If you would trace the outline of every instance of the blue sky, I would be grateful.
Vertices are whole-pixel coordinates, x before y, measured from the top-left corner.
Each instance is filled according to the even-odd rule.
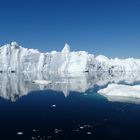
[[[140,53],[140,2],[137,0],[0,0],[0,45],[8,43],[12,41],[16,41],[24,47],[32,48],[36,48],[42,51],[61,50],[66,42],[70,44],[72,50],[84,50],[94,54],[103,54],[110,57],[119,57],[123,58],[128,57],[135,57],[140,58],[139,51]]]

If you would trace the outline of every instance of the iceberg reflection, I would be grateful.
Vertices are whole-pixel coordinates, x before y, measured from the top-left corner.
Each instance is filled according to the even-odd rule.
[[[21,97],[26,95],[32,91],[41,90],[51,90],[63,92],[65,97],[67,97],[68,96],[70,92],[78,92],[83,93],[87,91],[89,89],[93,89],[95,85],[99,86],[101,88],[109,83],[116,83],[123,82],[128,84],[132,84],[135,82],[139,82],[140,80],[140,74],[131,72],[127,73],[121,73],[121,72],[115,75],[111,75],[107,72],[101,73],[93,72],[95,73],[75,73],[71,74],[63,73],[51,73],[40,72],[36,73],[21,73],[23,74],[14,73],[10,74],[6,73],[1,73],[0,76],[0,96],[5,99],[12,100],[10,101],[15,101]],[[46,80],[51,81],[51,83],[44,85],[38,83],[33,83],[34,80]],[[109,96],[109,100],[114,101],[118,98],[114,97],[110,99],[110,97]],[[119,96],[119,99],[122,101],[124,97],[121,98],[121,100]],[[130,101],[130,96],[129,98]]]
[[[41,73],[30,73],[18,74],[12,73],[14,74],[8,74],[4,73],[0,75],[0,96],[5,99],[12,100],[10,101],[15,101],[19,98],[23,96],[28,94],[29,92],[39,90],[49,90],[60,91],[64,93],[65,97],[67,97],[68,96],[70,91],[83,92],[84,92],[90,88],[93,87],[93,83],[85,73],[81,73],[81,75],[77,77],[74,78],[69,75],[70,76],[63,74],[64,75]],[[47,84],[45,85],[33,83],[34,80],[50,80],[51,82],[51,84]]]

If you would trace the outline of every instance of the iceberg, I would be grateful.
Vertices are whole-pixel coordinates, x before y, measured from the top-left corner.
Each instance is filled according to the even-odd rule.
[[[26,95],[30,92],[36,90],[42,90],[47,89],[56,91],[60,91],[64,93],[65,97],[67,97],[71,91],[81,92],[83,93],[87,91],[88,89],[92,88],[96,85],[101,87],[106,85],[109,83],[116,83],[114,84],[110,84],[106,89],[102,89],[97,92],[109,98],[116,98],[111,100],[119,99],[123,97],[140,98],[138,92],[139,94],[139,86],[133,86],[123,85],[117,84],[121,82],[128,84],[132,84],[140,81],[140,59],[129,58],[125,59],[120,59],[118,58],[112,59],[102,55],[95,56],[84,51],[71,51],[70,46],[66,43],[63,49],[59,52],[55,51],[43,53],[38,51],[37,49],[32,49],[24,48],[15,42],[0,47],[0,85],[1,87],[0,92],[0,96],[6,99],[9,99],[14,101],[19,97]]]
[[[0,48],[0,72],[34,72],[38,71],[57,72],[67,72],[69,73],[79,71],[86,72],[84,71],[89,71],[90,67],[96,64],[93,63],[96,63],[95,59],[93,55],[89,55],[88,53],[83,51],[75,52],[71,52],[68,44],[65,44],[65,45],[61,52],[51,51],[53,52],[47,53],[42,53],[35,49],[29,49],[21,47],[21,46],[17,44],[19,43],[13,42],[10,44],[5,45],[1,47]]]
[[[119,102],[138,103],[140,104],[140,85],[136,85],[132,86],[131,85],[115,84],[110,84],[106,87],[107,88],[101,89],[97,92],[102,95],[108,99],[109,101],[113,101],[113,102],[117,101]]]
[[[34,72],[41,71],[39,72],[45,71],[51,73],[55,72],[59,73],[63,72],[67,73],[82,72],[93,72],[97,71],[102,73],[104,72],[108,72],[108,73],[113,75],[117,75],[120,73],[130,72],[135,73],[133,72],[138,72],[140,68],[140,59],[129,58],[125,59],[117,59],[119,58],[111,59],[102,55],[94,56],[94,55],[84,51],[72,51],[70,50],[70,46],[66,43],[63,49],[59,52],[55,51],[43,53],[38,51],[37,49],[32,49],[24,48],[16,43],[17,42],[13,42],[11,43],[0,47],[0,72],[13,72],[11,73],[18,72]]]

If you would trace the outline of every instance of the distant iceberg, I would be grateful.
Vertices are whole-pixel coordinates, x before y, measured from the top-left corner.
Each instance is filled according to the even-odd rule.
[[[3,45],[5,46],[0,47],[0,72],[34,72],[38,71],[55,72],[61,73],[62,72],[70,73],[79,72],[92,72],[94,71],[103,72],[105,71],[111,74],[115,75],[119,73],[124,73],[128,71],[138,72],[140,68],[140,60],[138,59],[131,58],[125,59],[120,59],[116,58],[114,59],[110,59],[102,55],[96,56],[87,52],[83,51],[79,51],[75,52],[76,51],[70,51],[70,48],[68,44],[65,44],[65,45],[61,52],[53,51],[49,53],[42,53],[35,49],[29,49],[21,47],[18,43],[14,42],[10,43],[12,44]]]

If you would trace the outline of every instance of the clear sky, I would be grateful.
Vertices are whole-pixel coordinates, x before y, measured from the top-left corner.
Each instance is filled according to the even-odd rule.
[[[84,50],[94,54],[103,54],[110,57],[115,57],[117,56],[122,58],[129,57],[135,57],[140,58],[140,0],[0,0],[0,45],[3,45],[12,41],[16,41],[24,47],[32,48],[36,48],[42,51],[61,50],[66,42],[70,45],[72,50]]]

